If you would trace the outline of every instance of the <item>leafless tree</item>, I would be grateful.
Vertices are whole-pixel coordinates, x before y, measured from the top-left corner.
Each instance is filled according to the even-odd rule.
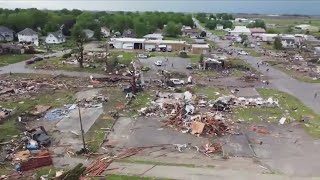
[[[79,64],[80,69],[81,68],[85,67],[83,66],[84,60],[84,45],[85,39],[79,36],[79,37],[76,41],[76,43],[78,54],[75,56]]]

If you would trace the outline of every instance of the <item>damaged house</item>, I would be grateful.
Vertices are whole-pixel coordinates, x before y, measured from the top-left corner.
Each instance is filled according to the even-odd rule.
[[[208,70],[216,69],[220,70],[224,68],[225,63],[224,60],[220,60],[212,58],[206,58],[203,62],[203,69]]]
[[[282,36],[281,39],[282,47],[285,48],[294,48],[296,47],[295,40],[295,36],[291,35],[285,35],[287,36]]]
[[[199,36],[200,30],[196,28],[193,28],[189,26],[183,26],[181,30],[182,34],[182,36],[189,37],[193,38],[194,36],[194,38]]]
[[[1,44],[0,47],[0,55],[9,54],[24,54],[25,50],[23,46],[21,45],[4,44],[3,44]]]
[[[0,42],[9,42],[14,40],[14,31],[4,26],[0,26]]]

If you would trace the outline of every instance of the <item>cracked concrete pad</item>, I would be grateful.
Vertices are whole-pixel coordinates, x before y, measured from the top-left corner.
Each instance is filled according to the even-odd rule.
[[[56,126],[58,130],[59,130],[62,132],[69,132],[74,131],[78,133],[79,134],[81,133],[80,128],[80,123],[78,109],[75,109],[70,112],[67,117],[64,118],[58,122]],[[101,108],[81,108],[81,113],[83,128],[85,133],[87,132],[94,123],[99,116],[103,113],[103,109]]]
[[[76,108],[69,113],[68,116],[59,121],[56,125],[57,129],[61,131],[62,132],[69,132],[73,131],[79,134],[81,134],[80,127],[80,122],[78,108]],[[103,112],[103,108],[80,108],[83,127],[85,134],[95,122],[98,118]],[[76,96],[77,100],[80,100],[89,98],[89,99],[96,95],[100,92],[100,89],[90,89],[92,90],[83,91],[76,93],[75,97]]]
[[[170,128],[166,128],[162,127],[161,119],[157,118],[140,117],[136,119],[134,119],[127,117],[123,117],[118,119],[114,127],[114,131],[108,136],[109,141],[116,142],[118,147],[136,147],[156,145],[167,144],[183,144],[190,143],[200,146],[208,142],[206,138],[197,137],[190,134],[184,134],[180,132]]]
[[[223,143],[223,151],[229,155],[231,156],[238,157],[254,157],[255,155],[251,148],[247,138],[244,134],[239,134],[241,135],[233,135],[222,137],[221,140]]]

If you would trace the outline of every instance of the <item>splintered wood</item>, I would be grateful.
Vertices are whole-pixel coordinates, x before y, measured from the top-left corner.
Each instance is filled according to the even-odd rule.
[[[173,110],[176,113],[173,113],[165,123],[165,126],[172,127],[173,127],[184,132],[189,132],[192,134],[202,135],[217,136],[225,135],[225,134],[229,133],[230,129],[221,119],[216,118],[215,114],[210,112],[203,114],[196,115],[192,116],[186,114],[182,105],[176,105]]]

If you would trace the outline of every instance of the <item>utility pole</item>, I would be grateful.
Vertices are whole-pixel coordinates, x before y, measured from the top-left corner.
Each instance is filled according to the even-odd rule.
[[[83,144],[83,152],[85,152],[86,154],[87,151],[85,142],[84,133],[82,122],[81,114],[80,107],[80,103],[78,103],[78,109],[79,115],[80,125],[82,138]]]

